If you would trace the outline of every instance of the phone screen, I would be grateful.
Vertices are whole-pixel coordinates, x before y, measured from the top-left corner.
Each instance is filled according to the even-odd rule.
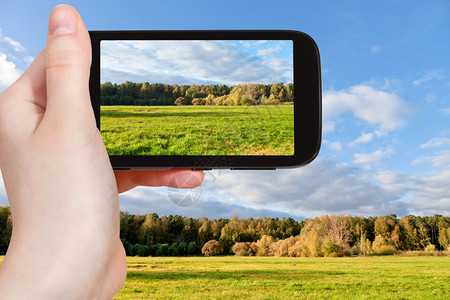
[[[294,156],[294,104],[299,99],[294,99],[294,52],[292,40],[101,40],[100,45],[100,131],[109,156],[201,156],[205,155],[224,156]]]

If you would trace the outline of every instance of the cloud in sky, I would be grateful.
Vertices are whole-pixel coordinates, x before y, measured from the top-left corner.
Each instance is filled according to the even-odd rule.
[[[420,145],[420,148],[424,149],[431,148],[439,147],[447,145],[450,145],[450,138],[440,137],[436,138],[433,138],[429,141],[426,143]]]
[[[402,194],[389,192],[360,174],[358,169],[347,164],[333,161],[323,158],[319,158],[308,166],[302,168],[271,171],[213,171],[213,176],[206,180],[202,186],[202,198],[191,207],[183,208],[177,207],[168,200],[167,192],[163,187],[158,190],[145,188],[141,188],[123,195],[121,202],[122,208],[131,212],[136,211],[156,212],[160,214],[177,214],[193,216],[224,217],[230,218],[235,215],[242,217],[275,216],[291,216],[297,218],[312,217],[325,214],[384,215],[394,211],[400,215],[409,213],[409,204],[399,200]]]
[[[25,48],[17,41],[3,34],[0,27],[0,45],[3,47],[0,47],[0,92],[1,92],[14,82],[23,72],[16,64],[21,60],[11,53],[3,52],[8,50],[8,48],[20,55],[22,55],[27,52]],[[27,56],[23,58],[23,62],[24,61],[30,60],[31,56]]]
[[[3,179],[2,176],[1,169],[0,172],[0,206],[4,206],[9,205],[7,198],[6,192]]]
[[[381,149],[379,149],[371,153],[354,153],[354,158],[353,163],[356,164],[369,164],[376,163],[380,162],[383,158],[388,156],[393,152],[392,149],[385,149],[387,150]]]
[[[394,93],[389,93],[364,84],[352,86],[347,90],[334,91],[334,90],[323,92],[323,111],[325,124],[330,120],[334,120],[339,116],[349,111],[357,118],[364,121],[373,126],[377,126],[380,130],[393,130],[398,128],[405,124],[407,118],[414,113],[414,109],[410,104]]]
[[[442,108],[438,110],[442,112],[446,115],[450,115],[450,107],[445,107],[447,108]]]
[[[17,68],[16,64],[9,60],[6,54],[0,52],[0,92],[7,88],[10,85],[20,76],[22,72],[21,70]]]
[[[101,82],[109,81],[117,83],[134,80],[140,82],[155,82],[173,84],[192,84],[217,83],[231,85],[243,83],[276,83],[281,82],[285,83],[292,82],[293,74],[292,60],[276,54],[283,48],[292,51],[292,42],[285,41],[272,45],[265,43],[252,43],[247,47],[235,41],[208,41],[101,41]]]
[[[176,214],[197,217],[205,216],[211,218],[239,216],[244,217],[277,217],[290,216],[295,218],[312,217],[325,214],[382,215],[394,213],[400,216],[412,213],[420,215],[450,214],[450,191],[448,187],[450,180],[450,153],[447,149],[450,144],[443,131],[439,137],[427,137],[408,149],[416,154],[417,159],[412,163],[422,168],[419,175],[384,164],[384,160],[402,152],[391,140],[417,134],[406,126],[415,112],[411,97],[392,91],[393,85],[398,91],[405,87],[401,83],[385,79],[385,85],[376,87],[363,77],[360,84],[350,84],[336,90],[325,87],[323,95],[324,132],[334,138],[325,137],[323,150],[314,162],[304,168],[269,171],[209,171],[203,184],[200,188],[202,197],[193,206],[180,207],[171,202],[167,195],[173,191],[166,188],[138,188],[120,196],[121,209],[134,213],[149,213],[156,212],[161,215]],[[105,46],[108,58],[104,75],[119,83],[124,78],[134,81],[153,81],[193,82],[206,83],[212,82],[225,83],[227,73],[245,81],[281,78],[275,82],[292,79],[292,71],[286,67],[289,59],[281,55],[284,48],[268,41],[252,41],[226,45],[206,42],[188,45],[159,45],[149,49],[145,44],[133,43],[118,43]],[[13,82],[32,59],[13,38],[1,38],[0,42],[3,47],[0,54],[0,90]],[[416,89],[425,88],[427,84],[444,76],[444,71],[415,72],[416,79],[412,85]],[[450,108],[444,104],[439,113],[434,112],[433,118],[449,119],[444,114],[450,115]],[[7,205],[6,193],[0,175],[0,205]],[[335,71],[330,64],[330,75]],[[280,77],[269,77],[266,72]],[[434,91],[435,98],[439,99],[440,95]],[[348,156],[338,156],[346,151]],[[411,160],[404,163],[411,167]],[[402,78],[410,78],[415,75],[409,75]]]
[[[438,80],[443,78],[442,71],[443,70],[440,69],[436,70],[432,70],[424,72],[424,74],[419,78],[413,81],[413,85],[415,86],[419,86],[424,84],[430,81],[434,80]]]
[[[21,43],[7,36],[4,36],[0,27],[0,42],[4,42],[8,44],[12,47],[13,47],[14,51],[23,53],[27,52],[25,48],[21,45]]]
[[[368,143],[374,139],[375,133],[371,132],[369,133],[364,133],[356,139],[349,144],[351,146],[355,146],[359,144],[363,144]]]
[[[378,45],[372,45],[370,49],[371,53],[376,53],[381,51],[381,47]]]

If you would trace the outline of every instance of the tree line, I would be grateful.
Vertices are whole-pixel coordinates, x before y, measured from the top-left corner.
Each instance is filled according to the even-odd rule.
[[[136,215],[120,212],[120,236],[128,255],[153,256],[171,256],[195,254],[215,255],[220,254],[254,255],[303,256],[329,256],[387,254],[399,251],[450,250],[450,217],[438,215],[422,217],[410,215],[399,218],[395,215],[372,217],[334,216],[324,216],[298,221],[291,218],[222,218],[216,219],[183,217],[178,215],[160,216],[156,214]],[[12,221],[9,207],[0,207],[0,254],[5,254],[12,233]]]
[[[254,84],[248,83],[231,86],[223,85],[173,85],[158,83],[136,83],[129,81],[119,84],[114,84],[108,81],[100,85],[100,97],[101,105],[210,105],[222,105],[229,106],[252,105],[271,105],[294,102],[294,87],[292,83],[285,84],[281,83],[271,84]]]

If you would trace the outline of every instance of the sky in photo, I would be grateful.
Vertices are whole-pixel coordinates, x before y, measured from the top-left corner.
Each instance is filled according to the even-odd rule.
[[[323,89],[323,136],[321,152],[315,161],[306,167],[272,171],[221,171],[207,172],[205,182],[190,195],[182,191],[165,188],[137,188],[120,196],[122,209],[134,213],[157,213],[161,215],[175,214],[194,217],[278,217],[289,216],[299,219],[326,214],[379,215],[391,214],[404,215],[450,215],[450,3],[446,1],[299,1],[295,0],[275,1],[166,1],[67,1],[78,9],[90,30],[187,29],[291,29],[305,32],[317,42],[321,54]],[[0,5],[0,92],[16,79],[45,45],[48,17],[56,1],[22,1],[4,0]],[[0,205],[8,205],[5,189],[0,180]],[[183,195],[195,197],[193,203],[179,201]],[[272,59],[280,59],[275,52]],[[187,68],[185,77],[191,76]]]
[[[188,41],[184,40],[176,41],[135,41],[129,40],[115,41],[107,40],[101,42],[100,52],[101,58],[101,83],[108,81],[119,84],[128,81],[185,85],[200,84],[221,84],[232,85],[246,83],[286,83],[293,82],[293,42],[284,40],[272,41],[262,40],[254,41],[250,40],[232,41],[208,40]]]

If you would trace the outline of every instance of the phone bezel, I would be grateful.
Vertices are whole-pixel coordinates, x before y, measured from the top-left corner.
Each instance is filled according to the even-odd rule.
[[[296,167],[308,164],[318,155],[321,143],[321,84],[320,59],[318,47],[312,38],[303,32],[288,30],[159,30],[155,31],[90,31],[92,50],[92,60],[90,82],[90,94],[97,125],[100,131],[100,44],[102,40],[289,40],[293,40],[294,96],[294,156],[277,156],[273,155],[257,156],[252,155],[240,156],[223,156],[219,155],[197,156],[118,156],[110,155],[110,160],[114,169],[217,169],[221,168],[242,169],[266,169]]]

